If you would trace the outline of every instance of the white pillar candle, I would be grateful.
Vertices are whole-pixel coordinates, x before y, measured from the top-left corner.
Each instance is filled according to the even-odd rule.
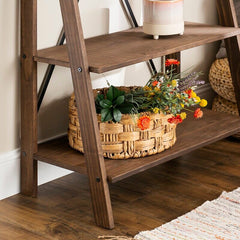
[[[183,12],[183,0],[163,0],[159,1],[153,0],[143,0],[144,16],[144,22],[143,24],[144,32],[148,34],[155,35],[164,35],[183,34],[184,29]]]

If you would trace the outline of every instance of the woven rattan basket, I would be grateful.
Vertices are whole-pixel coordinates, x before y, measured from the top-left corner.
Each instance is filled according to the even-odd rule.
[[[222,112],[227,113],[234,115],[239,115],[238,112],[237,104],[227,100],[218,95],[218,96],[215,97],[213,102],[212,109],[213,110],[218,112]],[[233,136],[239,139],[240,139],[240,132],[236,134]]]
[[[236,100],[233,86],[232,81],[230,69],[227,57],[223,59],[218,59],[212,64],[209,75],[209,80],[213,89],[217,94],[226,99],[232,102],[236,103]]]
[[[168,119],[173,115],[156,114],[150,113],[141,113],[140,115],[148,115],[151,119],[150,128],[146,130],[141,130],[137,125],[139,115],[137,115],[123,114],[120,123],[106,122],[100,122],[101,117],[98,114],[98,123],[104,156],[105,157],[113,159],[119,159],[136,158],[159,153],[173,146],[176,141],[176,125],[168,123]],[[80,128],[79,124],[75,98],[73,93],[70,99],[69,104],[69,126],[68,137],[70,146],[78,151],[83,152],[83,147]],[[106,88],[101,90],[93,90],[95,97],[99,91],[102,93],[106,92]],[[121,90],[126,90],[127,89],[122,87]]]

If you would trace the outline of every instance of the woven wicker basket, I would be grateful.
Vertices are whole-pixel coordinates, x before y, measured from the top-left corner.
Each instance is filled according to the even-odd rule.
[[[218,95],[218,96],[215,97],[213,102],[212,109],[213,110],[218,112],[222,112],[227,113],[234,115],[239,115],[238,111],[237,104],[227,100]],[[233,136],[239,139],[240,139],[240,132],[234,135]]]
[[[236,100],[233,86],[232,81],[230,69],[227,57],[223,59],[218,59],[212,64],[209,75],[209,80],[213,89],[217,94],[226,99],[232,102],[236,103]]]
[[[138,128],[137,123],[139,115],[135,115],[123,114],[120,123],[106,122],[101,122],[101,116],[98,114],[98,123],[104,156],[105,157],[113,159],[119,159],[136,158],[159,153],[173,146],[176,141],[176,125],[168,123],[168,119],[173,115],[156,114],[150,113],[141,113],[140,115],[147,115],[151,117],[150,128],[146,130],[142,130]],[[83,147],[75,99],[74,94],[70,97],[69,106],[69,126],[68,137],[70,146],[78,151],[83,152]],[[102,93],[106,93],[107,89],[103,89],[99,90],[94,90],[95,97],[100,90]],[[121,86],[120,90],[125,90],[127,89]]]

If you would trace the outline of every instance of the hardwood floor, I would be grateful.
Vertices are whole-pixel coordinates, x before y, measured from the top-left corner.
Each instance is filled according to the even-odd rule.
[[[92,214],[90,196],[88,190],[88,182],[86,177],[75,173],[49,183],[40,186],[37,199],[22,196],[20,194],[4,200],[0,202],[0,240],[48,240],[52,239],[71,240],[79,239],[84,240],[96,240],[98,235],[118,235],[133,236],[139,231],[152,229],[181,215],[197,207],[207,200],[216,199],[223,190],[230,191],[240,186],[240,141],[231,139],[227,139],[208,146],[137,175],[128,178],[110,186],[110,190],[115,220],[115,229],[111,231],[102,229],[95,226]]]

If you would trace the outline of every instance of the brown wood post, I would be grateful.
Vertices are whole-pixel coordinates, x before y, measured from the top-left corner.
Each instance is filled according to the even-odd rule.
[[[76,100],[81,132],[83,140],[84,156],[86,160],[93,208],[96,224],[105,228],[113,229],[114,225],[111,203],[104,161],[101,145],[96,114],[94,99],[93,95],[86,50],[77,0],[60,0],[61,9],[63,18],[64,28],[66,34],[66,38],[71,70]]]
[[[21,53],[20,57],[21,61],[21,192],[26,195],[32,196],[36,196],[37,192],[37,162],[33,160],[33,155],[37,150],[37,63],[33,61],[33,57],[37,50],[37,0],[21,0]]]
[[[227,51],[229,63],[231,71],[232,79],[235,92],[238,109],[238,110],[240,114],[240,36],[237,36],[226,39],[225,38],[225,43]],[[219,17],[220,23],[222,26],[233,27],[238,27],[238,24],[233,0],[217,0],[217,6]]]

